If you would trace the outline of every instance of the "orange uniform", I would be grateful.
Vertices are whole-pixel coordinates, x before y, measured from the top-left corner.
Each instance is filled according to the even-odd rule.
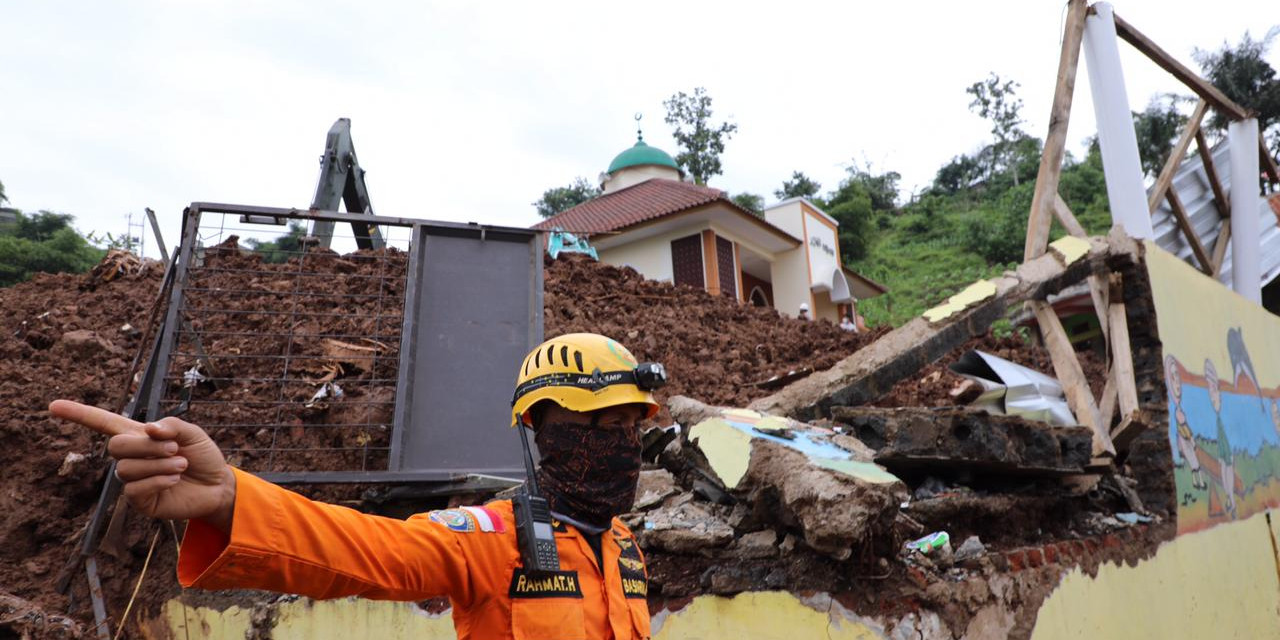
[[[418,514],[405,521],[365,514],[343,507],[315,502],[236,469],[237,492],[231,538],[200,521],[191,520],[179,556],[178,575],[181,585],[210,589],[251,588],[298,594],[320,599],[357,595],[373,599],[413,601],[448,595],[459,639],[584,640],[588,638],[647,639],[650,632],[646,575],[640,550],[631,532],[616,518],[602,537],[602,567],[584,536],[573,527],[555,527],[562,572],[548,576],[530,576],[522,571],[510,501],[494,501],[480,508],[472,507]]]

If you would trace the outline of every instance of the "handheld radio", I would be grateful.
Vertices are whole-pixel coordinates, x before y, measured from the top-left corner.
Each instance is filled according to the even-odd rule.
[[[531,573],[555,572],[561,570],[556,543],[552,526],[552,518],[548,502],[540,495],[524,424],[519,426],[522,446],[527,475],[527,483],[512,500],[517,532],[517,540],[523,566],[525,571]]]

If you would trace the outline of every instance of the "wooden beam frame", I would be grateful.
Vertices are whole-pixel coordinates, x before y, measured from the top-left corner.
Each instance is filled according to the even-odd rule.
[[[1077,358],[1059,318],[1048,302],[1037,300],[1029,303],[1038,321],[1041,333],[1051,357],[1056,376],[1064,391],[1069,405],[1078,421],[1094,430],[1093,455],[1115,455],[1115,449],[1111,442],[1109,426],[1101,424],[1101,414]]]
[[[1123,39],[1189,88],[1204,100],[1223,112],[1232,120],[1242,120],[1251,116],[1250,112],[1233,101],[1211,84],[1179,62],[1148,38],[1125,21],[1117,14],[1114,19],[1118,36]]]
[[[1266,146],[1265,141],[1260,130],[1258,139],[1261,164],[1265,173],[1269,176],[1272,182],[1280,183],[1280,170],[1274,157],[1272,157]]]
[[[1112,422],[1114,423],[1118,397],[1113,366],[1108,369],[1107,378],[1099,406],[1101,420],[1101,424],[1109,429]]]
[[[1166,191],[1166,196],[1179,228],[1187,239],[1195,256],[1200,265],[1201,270],[1210,275],[1213,273],[1214,267],[1209,254],[1192,226],[1189,216],[1175,189],[1171,189]]]
[[[1115,382],[1121,417],[1127,418],[1139,410],[1139,403],[1136,388],[1134,368],[1127,324],[1127,316],[1122,294],[1122,277],[1118,272],[1109,275],[1109,304],[1108,323],[1110,327],[1110,348],[1112,359],[1112,371]]]
[[[1226,218],[1230,217],[1229,197],[1224,190],[1212,157],[1211,149],[1202,130],[1197,128],[1196,135],[1197,150],[1200,157],[1214,196],[1215,204],[1221,217]]]
[[[1087,238],[1088,234],[1063,199],[1060,194],[1055,194],[1054,207],[1053,211],[1055,216],[1067,231],[1071,235],[1078,238]]]
[[[1170,188],[1173,179],[1192,142],[1200,132],[1200,125],[1207,111],[1208,103],[1202,99],[1198,103],[1196,108],[1187,123],[1177,143],[1171,151],[1149,196],[1149,212],[1154,214],[1165,194]]]
[[[1050,117],[1049,129],[1039,166],[1037,180],[1029,216],[1027,234],[1024,247],[1024,262],[1038,257],[1046,251],[1055,201],[1058,197],[1058,186],[1064,152],[1076,76],[1087,11],[1086,0],[1070,0]]]
[[[1089,236],[1060,194],[1055,194],[1053,213],[1071,236],[1084,239]],[[1108,328],[1105,320],[1107,311],[1106,291],[1102,286],[1099,276],[1091,275],[1087,278],[1096,315],[1099,320],[1099,326],[1105,341],[1108,335]]]
[[[1231,230],[1230,219],[1229,216],[1224,218],[1221,224],[1219,233],[1214,248],[1212,276],[1216,279],[1220,274],[1225,259],[1225,255],[1231,236]]]

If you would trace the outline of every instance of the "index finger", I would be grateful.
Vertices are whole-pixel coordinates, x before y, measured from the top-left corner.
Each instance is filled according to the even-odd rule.
[[[105,435],[112,436],[130,433],[141,433],[145,430],[141,423],[103,409],[67,400],[55,400],[49,406],[49,411],[53,416],[74,422],[94,430]]]

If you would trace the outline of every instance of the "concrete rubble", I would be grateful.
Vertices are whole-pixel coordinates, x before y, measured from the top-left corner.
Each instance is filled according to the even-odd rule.
[[[995,415],[963,409],[928,409],[920,408],[880,409],[848,407],[835,407],[832,411],[833,420],[850,425],[856,436],[876,449],[875,461],[891,470],[927,471],[933,469],[1057,475],[1080,474],[1090,462],[1092,431],[1085,426],[1055,427],[1045,423],[1012,416]]]

